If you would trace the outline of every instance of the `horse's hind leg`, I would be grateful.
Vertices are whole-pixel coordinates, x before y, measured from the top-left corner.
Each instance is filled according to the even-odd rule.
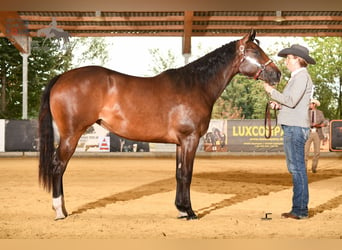
[[[53,208],[56,213],[56,220],[63,219],[68,215],[65,207],[63,187],[63,175],[66,169],[68,163],[75,150],[78,141],[82,133],[78,135],[74,135],[66,138],[62,136],[60,138],[60,143],[57,149],[52,163],[53,165],[53,180],[52,178],[53,188],[52,192],[53,198]]]

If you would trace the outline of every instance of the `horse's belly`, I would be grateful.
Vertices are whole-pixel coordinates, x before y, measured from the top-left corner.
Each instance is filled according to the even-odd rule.
[[[100,117],[101,125],[105,127],[112,132],[120,136],[133,140],[155,142],[176,143],[177,141],[174,136],[172,136],[168,130],[167,122],[161,120],[161,116],[150,113],[146,113],[142,114],[138,112],[129,112],[129,114],[121,109],[115,108],[102,113]]]

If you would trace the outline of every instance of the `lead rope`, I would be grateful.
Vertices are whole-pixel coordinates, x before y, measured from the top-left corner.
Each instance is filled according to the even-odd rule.
[[[271,119],[271,113],[270,111],[271,107],[269,99],[266,104],[265,113],[264,123],[265,133],[264,135],[266,139],[267,139],[271,138],[272,132],[272,131],[277,125],[277,112],[275,108],[274,110],[275,120],[275,124],[274,128],[272,128]]]

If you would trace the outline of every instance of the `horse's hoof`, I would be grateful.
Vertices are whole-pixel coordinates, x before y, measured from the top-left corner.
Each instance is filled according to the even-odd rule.
[[[65,219],[68,215],[67,213],[66,215],[63,213],[57,213],[55,219],[55,221],[60,220],[61,220]]]
[[[188,218],[188,213],[186,212],[179,211],[179,213],[177,219],[183,219]]]
[[[199,218],[195,215],[191,215],[193,216],[187,216],[187,220],[196,220]]]
[[[55,221],[62,220],[66,218],[66,216],[57,216],[59,217],[55,217]]]
[[[194,220],[198,219],[198,217],[192,212],[190,216],[187,212],[182,212],[180,211],[178,216],[177,219],[181,219]]]

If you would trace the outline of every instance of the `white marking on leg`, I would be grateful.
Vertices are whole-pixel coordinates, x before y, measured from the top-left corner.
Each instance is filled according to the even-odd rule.
[[[186,212],[179,211],[178,219],[179,218],[184,218],[188,217],[188,213]]]
[[[59,144],[60,140],[60,134],[57,126],[55,122],[56,121],[53,121],[52,125],[53,123],[54,138],[54,142],[55,144]]]
[[[53,207],[56,212],[56,216],[55,220],[63,219],[66,217],[66,213],[65,215],[63,211],[64,209],[65,211],[63,201],[63,197],[62,195],[57,198],[53,198]]]
[[[178,165],[178,169],[180,169],[182,165],[180,162]]]

